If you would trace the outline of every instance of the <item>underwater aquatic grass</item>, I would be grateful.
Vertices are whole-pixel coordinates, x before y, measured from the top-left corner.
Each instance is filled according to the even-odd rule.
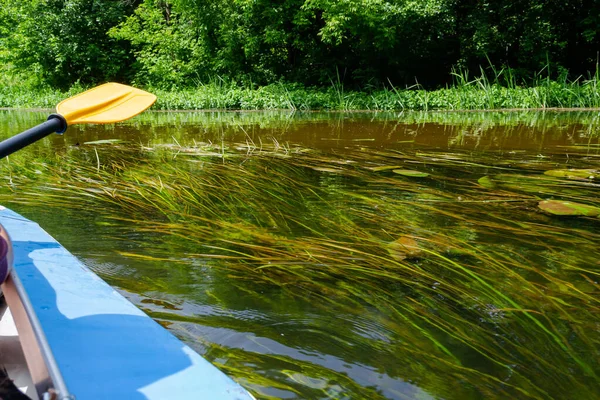
[[[112,234],[128,243],[119,253],[130,260],[165,262],[191,272],[198,265],[224,273],[235,289],[268,302],[262,291],[285,294],[316,309],[336,310],[350,322],[372,313],[371,322],[381,325],[382,339],[360,338],[382,357],[409,361],[386,367],[386,374],[410,379],[433,396],[452,398],[503,397],[550,398],[564,394],[587,398],[597,391],[598,361],[594,355],[600,338],[593,326],[598,323],[598,270],[593,253],[600,238],[596,220],[582,219],[578,227],[537,211],[537,202],[549,195],[598,205],[596,182],[576,181],[543,175],[550,165],[528,154],[500,157],[484,152],[365,148],[359,143],[337,155],[291,144],[249,139],[242,142],[154,145],[116,144],[83,147],[42,163],[16,158],[1,166],[17,196],[9,197],[13,203],[78,210],[94,209],[97,218],[115,224]],[[305,362],[282,356],[278,376],[273,379],[273,356],[213,346],[210,351],[229,359],[220,365],[266,398],[271,386],[306,396],[324,396],[337,378],[329,377],[319,390],[293,380],[302,373],[325,378],[332,372],[316,360]],[[227,326],[224,318],[186,318],[165,310],[150,314],[177,327],[198,323],[218,327]],[[400,256],[391,243],[406,236],[421,248],[419,257]],[[597,167],[599,160],[570,153],[569,164],[582,168]],[[344,378],[345,393],[384,397]],[[430,176],[418,180],[393,173],[400,164]],[[335,333],[346,341],[357,340],[349,327]],[[477,183],[482,176],[490,176],[497,186],[490,189]],[[281,340],[276,329],[259,328],[266,337]],[[93,147],[100,153],[101,168],[97,168]],[[215,301],[227,301],[218,294],[213,294]],[[324,355],[329,351],[312,342]]]

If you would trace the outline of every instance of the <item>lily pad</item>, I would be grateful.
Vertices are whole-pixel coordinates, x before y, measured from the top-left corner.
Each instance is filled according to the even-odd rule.
[[[545,201],[540,201],[537,206],[544,211],[554,215],[567,216],[584,216],[595,217],[600,215],[600,208],[593,206],[568,201],[549,200]]]
[[[596,170],[588,169],[559,169],[557,170],[553,170],[545,171],[544,174],[549,176],[566,178],[571,179],[595,179],[599,174],[600,176],[600,171]]]
[[[485,176],[477,180],[479,184],[480,185],[488,189],[495,189],[497,186],[495,182],[488,176]]]
[[[423,253],[423,251],[416,240],[411,236],[407,235],[403,235],[398,239],[388,244],[388,252],[392,258],[398,261],[401,261],[408,258],[416,258],[420,257]]]
[[[542,175],[501,174],[492,176],[491,179],[500,189],[518,192],[530,193],[536,195],[555,196],[559,194],[562,196],[581,196],[580,188],[565,187],[562,182],[553,177]]]
[[[397,174],[404,175],[402,176],[416,177],[420,178],[421,177],[426,177],[430,175],[428,173],[412,170],[411,170],[394,169],[393,172]]]

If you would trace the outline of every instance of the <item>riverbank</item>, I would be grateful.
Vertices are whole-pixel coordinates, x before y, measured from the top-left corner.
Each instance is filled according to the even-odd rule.
[[[154,110],[195,110],[218,109],[253,110],[341,110],[345,111],[368,110],[480,110],[513,109],[584,108],[600,108],[600,83],[597,78],[581,82],[560,82],[544,80],[531,87],[503,86],[480,78],[472,81],[441,89],[429,91],[416,87],[400,89],[394,87],[359,91],[347,91],[342,84],[334,84],[327,88],[305,87],[301,85],[277,83],[259,87],[255,87],[217,80],[191,88],[177,90],[147,89],[159,96]],[[53,108],[57,103],[86,89],[78,84],[65,92],[49,88],[30,88],[14,84],[0,85],[0,107],[21,108]]]

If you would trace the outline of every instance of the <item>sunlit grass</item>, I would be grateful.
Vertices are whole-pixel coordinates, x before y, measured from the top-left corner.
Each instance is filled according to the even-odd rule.
[[[476,75],[463,70],[453,70],[454,83],[444,88],[424,88],[417,82],[413,85],[396,87],[390,83],[377,87],[347,89],[339,76],[332,79],[329,87],[306,87],[300,84],[278,82],[259,87],[216,76],[205,82],[196,82],[188,87],[171,90],[156,88],[147,88],[159,97],[154,109],[159,110],[232,110],[335,110],[339,111],[360,110],[395,111],[420,110],[424,111],[441,110],[539,109],[554,108],[600,108],[600,72],[571,81],[563,77],[551,80],[543,69],[532,82],[517,83],[513,73],[510,69],[494,70],[490,74],[482,68]],[[0,107],[29,108],[52,108],[60,101],[84,90],[81,85],[74,85],[67,93],[39,84],[24,84],[20,75],[9,75],[0,78]]]

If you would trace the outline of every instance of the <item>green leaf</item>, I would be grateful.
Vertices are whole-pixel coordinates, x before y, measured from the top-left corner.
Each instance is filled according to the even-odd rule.
[[[380,167],[376,167],[370,168],[371,170],[376,172],[390,170],[401,168],[400,166],[378,166]]]
[[[119,139],[103,139],[105,140],[100,140],[85,142],[82,144],[87,145],[91,145],[108,144],[112,144],[124,142],[123,140]]]
[[[480,185],[488,189],[495,189],[497,186],[495,182],[488,176],[485,176],[477,180],[479,184]]]
[[[549,176],[566,178],[571,179],[595,179],[598,174],[599,176],[600,171],[596,170],[588,169],[560,169],[558,170],[553,170],[545,171],[544,174]]]
[[[568,201],[549,200],[545,201],[540,201],[537,206],[544,211],[553,215],[568,216],[584,216],[595,217],[600,215],[600,208],[593,206]]]
[[[423,172],[411,170],[407,170],[395,169],[392,171],[397,174],[404,175],[402,176],[416,177],[420,178],[421,177],[426,177],[430,174]]]
[[[398,239],[388,244],[388,251],[391,257],[397,261],[401,261],[408,258],[418,258],[422,256],[424,252],[419,244],[414,237],[407,235],[403,235]]]

